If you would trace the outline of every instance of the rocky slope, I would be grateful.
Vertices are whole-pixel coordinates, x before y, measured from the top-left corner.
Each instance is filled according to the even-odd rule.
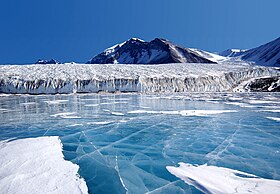
[[[107,49],[90,60],[88,63],[93,64],[156,64],[179,63],[216,63],[203,57],[190,49],[181,47],[176,45],[169,41],[164,39],[157,38],[149,42],[146,42],[139,39],[133,38],[121,44],[119,44]]]

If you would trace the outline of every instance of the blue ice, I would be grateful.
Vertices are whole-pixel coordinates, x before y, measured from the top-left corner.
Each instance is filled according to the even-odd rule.
[[[270,179],[280,180],[280,124],[279,120],[280,116],[280,94],[264,93],[248,93],[244,94],[228,93],[208,94],[199,94],[142,95],[138,94],[106,94],[42,95],[0,95],[0,140],[22,138],[59,135],[62,140],[65,158],[80,166],[80,175],[85,178],[90,193],[201,193],[197,189],[185,183],[168,172],[165,166],[175,166],[180,162],[202,165],[206,164],[234,169]]]

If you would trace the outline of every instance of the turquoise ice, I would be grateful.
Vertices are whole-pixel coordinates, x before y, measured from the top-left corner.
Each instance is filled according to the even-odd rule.
[[[166,166],[175,166],[180,162],[202,165],[206,163],[213,166],[226,167],[269,179],[280,180],[280,94],[264,93],[249,93],[241,94],[231,93],[203,94],[196,93],[192,94],[149,95],[131,94],[106,94],[44,95],[1,95],[0,100],[0,140],[57,135],[62,139],[65,158],[80,166],[80,175],[85,178],[90,193],[152,193],[201,193],[197,189],[185,183],[167,171]]]

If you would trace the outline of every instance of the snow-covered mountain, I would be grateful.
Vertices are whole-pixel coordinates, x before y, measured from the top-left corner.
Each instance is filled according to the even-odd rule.
[[[280,37],[277,39],[253,49],[251,49],[247,51],[242,55],[241,59],[247,61],[252,61],[256,63],[257,65],[270,66],[280,66]]]
[[[219,55],[226,57],[228,57],[227,61],[236,62],[240,61],[251,62],[255,63],[256,65],[280,67],[280,37],[277,39],[253,49],[246,50],[236,49],[229,49],[219,53]]]
[[[107,49],[90,60],[88,63],[93,64],[155,64],[178,63],[215,63],[214,61],[207,59],[190,49],[181,47],[176,45],[169,41],[164,39],[157,38],[149,42],[144,41],[136,38],[133,38],[123,43],[119,44]]]
[[[60,64],[60,62],[54,59],[48,60],[44,60],[40,59],[34,64]]]
[[[247,50],[235,49],[229,49],[225,50],[219,53],[220,56],[229,57],[236,57],[241,55],[245,53]]]

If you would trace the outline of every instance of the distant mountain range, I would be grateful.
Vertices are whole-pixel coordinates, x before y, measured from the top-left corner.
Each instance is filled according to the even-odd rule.
[[[43,60],[39,59],[35,64],[60,64],[60,62],[54,59],[47,60]]]
[[[236,49],[228,49],[217,54],[194,48],[185,48],[177,45],[168,40],[160,38],[157,38],[149,42],[147,42],[137,38],[132,38],[127,41],[109,48],[97,55],[87,62],[89,64],[155,64],[178,63],[209,63],[238,62],[251,62],[256,65],[280,67],[280,38],[277,39],[253,49],[246,50]],[[55,64],[60,63],[52,58],[51,60],[38,60],[36,64]]]
[[[237,57],[242,55],[248,50],[234,49],[228,49],[219,53],[220,56],[229,57]]]
[[[241,59],[247,61],[252,61],[259,65],[268,66],[280,66],[280,37],[275,40],[268,43],[260,46],[256,48],[248,50],[241,55]]]

